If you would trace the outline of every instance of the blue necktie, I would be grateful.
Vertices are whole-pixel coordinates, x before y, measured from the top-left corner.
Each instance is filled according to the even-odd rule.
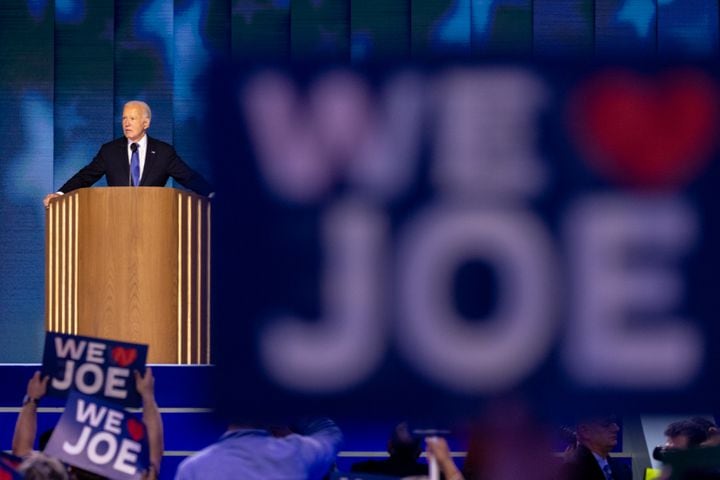
[[[605,464],[603,468],[603,472],[605,476],[606,480],[613,480],[613,478],[611,468],[609,464]]]
[[[130,166],[132,178],[133,185],[138,187],[140,178],[140,168],[139,161],[138,144],[134,142],[131,146],[132,153]]]

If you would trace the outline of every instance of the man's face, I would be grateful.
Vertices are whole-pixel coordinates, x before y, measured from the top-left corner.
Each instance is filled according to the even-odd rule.
[[[612,420],[599,420],[597,421],[589,422],[583,426],[585,435],[593,444],[606,448],[610,450],[617,445],[619,428],[618,424]]]
[[[126,137],[131,141],[135,142],[141,139],[145,133],[145,130],[149,127],[150,121],[147,117],[143,108],[136,105],[130,104],[125,107],[123,111],[122,122],[123,130]]]
[[[685,449],[689,448],[689,436],[680,434],[682,435],[677,435],[672,437],[668,437],[665,446],[668,448],[681,449]]]

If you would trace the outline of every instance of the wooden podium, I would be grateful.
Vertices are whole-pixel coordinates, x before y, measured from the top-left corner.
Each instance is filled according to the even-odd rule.
[[[108,187],[79,189],[50,202],[46,220],[46,327],[51,331],[150,344],[148,363],[197,364],[210,363],[210,232],[211,210],[207,199],[192,193],[164,187]]]

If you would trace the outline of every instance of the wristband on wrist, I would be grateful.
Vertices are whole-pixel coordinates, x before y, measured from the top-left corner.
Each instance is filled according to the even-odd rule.
[[[24,406],[30,403],[31,403],[37,406],[39,403],[39,399],[32,397],[26,394],[23,399],[22,406]]]

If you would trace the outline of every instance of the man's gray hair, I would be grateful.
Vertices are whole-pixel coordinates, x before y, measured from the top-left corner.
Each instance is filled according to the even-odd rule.
[[[143,109],[147,118],[151,120],[152,115],[151,110],[148,104],[142,101],[138,100],[131,100],[131,101],[126,102],[125,107],[131,106],[135,106],[139,107]]]

